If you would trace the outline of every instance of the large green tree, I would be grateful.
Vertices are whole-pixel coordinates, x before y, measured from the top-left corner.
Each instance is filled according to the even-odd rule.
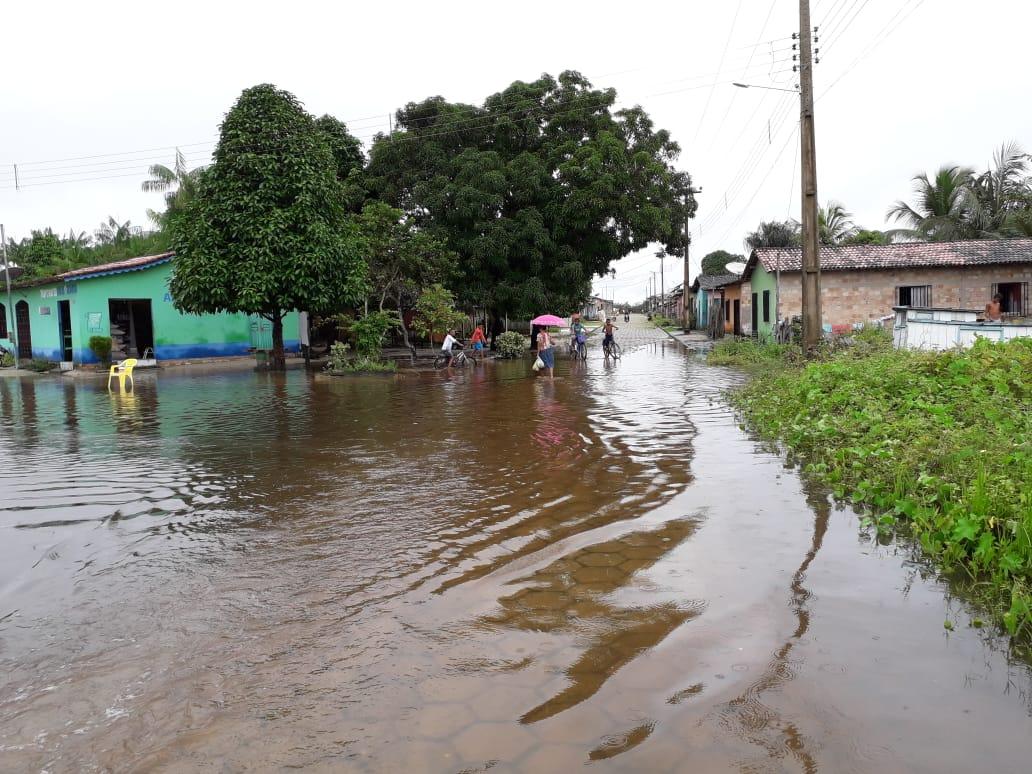
[[[274,368],[284,368],[283,317],[290,309],[329,313],[361,298],[366,275],[359,236],[346,217],[337,164],[323,133],[293,95],[265,83],[245,90],[223,120],[213,163],[202,176],[195,198],[170,222],[176,259],[169,287],[176,309],[194,313],[229,311],[261,315],[272,322]]]
[[[609,263],[658,241],[673,255],[683,255],[683,227],[695,210],[689,175],[672,168],[680,150],[665,130],[657,130],[641,107],[614,111],[615,90],[597,90],[577,72],[564,72],[557,78],[547,75],[529,83],[517,81],[479,105],[451,103],[440,96],[409,104],[397,113],[396,132],[377,138],[371,150],[367,181],[371,194],[401,209],[419,225],[441,237],[458,255],[462,282],[455,287],[461,304],[489,309],[496,322],[502,314],[528,315],[545,311],[562,314],[575,310],[589,294],[592,277],[604,274]]]
[[[704,256],[701,262],[701,268],[702,274],[709,275],[718,275],[726,273],[726,267],[728,263],[745,262],[745,258],[741,255],[733,254],[723,250],[716,250]]]

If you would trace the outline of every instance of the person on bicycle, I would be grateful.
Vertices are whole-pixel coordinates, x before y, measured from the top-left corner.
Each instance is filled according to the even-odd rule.
[[[454,336],[455,331],[453,329],[449,329],[445,338],[442,344],[442,352],[446,358],[446,368],[450,368],[452,363],[453,356],[452,351],[453,347],[457,345],[461,348],[461,344]]]
[[[603,349],[608,353],[614,341],[614,331],[620,328],[617,326],[613,325],[611,318],[607,318],[603,330],[604,334],[603,345]]]
[[[575,352],[579,352],[585,343],[586,339],[587,331],[581,320],[579,318],[574,320],[571,327],[572,341],[572,347]]]

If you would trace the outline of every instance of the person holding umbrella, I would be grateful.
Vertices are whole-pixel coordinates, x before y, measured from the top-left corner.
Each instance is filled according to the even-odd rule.
[[[554,315],[542,315],[531,320],[532,325],[543,326],[537,337],[538,358],[542,361],[542,368],[547,369],[548,378],[553,378],[554,368],[554,345],[548,330],[549,326],[562,326],[565,321]]]

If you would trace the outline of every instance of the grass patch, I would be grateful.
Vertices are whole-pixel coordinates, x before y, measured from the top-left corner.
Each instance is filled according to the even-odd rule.
[[[827,350],[814,362],[803,363],[796,349],[744,341],[721,343],[710,356],[711,363],[758,366],[754,380],[732,395],[732,401],[761,436],[779,440],[806,461],[808,471],[831,486],[836,497],[869,509],[863,524],[885,535],[904,522],[925,553],[948,572],[964,574],[979,600],[989,607],[1012,636],[1032,636],[1032,340],[1021,339],[1000,345],[981,339],[970,350],[933,353],[892,350],[884,334],[860,333],[848,348]]]

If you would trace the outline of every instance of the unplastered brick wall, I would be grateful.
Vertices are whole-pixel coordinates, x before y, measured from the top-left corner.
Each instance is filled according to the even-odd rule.
[[[821,274],[822,318],[825,324],[844,325],[867,322],[891,315],[893,306],[897,304],[897,288],[903,286],[931,286],[931,306],[982,310],[990,298],[990,288],[994,283],[1011,282],[1032,282],[1032,264],[1015,264],[959,268],[847,271],[826,271]],[[799,272],[783,272],[781,276],[781,308],[783,317],[801,314],[801,297],[800,276]]]

